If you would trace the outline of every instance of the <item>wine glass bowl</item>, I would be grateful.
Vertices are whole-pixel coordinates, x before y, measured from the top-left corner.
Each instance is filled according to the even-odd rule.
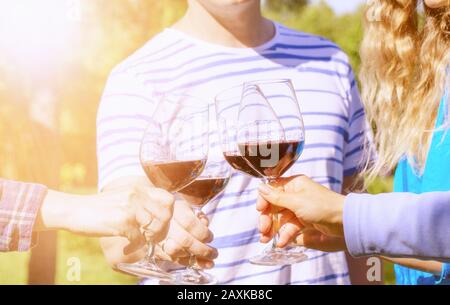
[[[231,177],[231,168],[227,162],[223,159],[217,160],[208,159],[205,168],[198,178],[178,192],[181,198],[188,202],[192,207],[197,215],[200,213],[202,207],[216,199],[225,189]],[[175,279],[174,283],[182,285],[209,285],[216,284],[217,280],[214,276],[195,267],[195,257],[191,255],[188,269],[176,271],[172,273]]]
[[[209,105],[195,97],[181,94],[167,95],[162,97],[142,138],[140,149],[140,159],[141,165],[147,177],[154,186],[174,193],[184,188],[200,176],[205,167],[207,161],[209,145]],[[130,264],[126,263],[119,264],[118,268],[123,271],[141,277],[151,277],[166,280],[174,280],[173,275],[159,267],[154,256],[154,243],[149,240],[147,256],[139,262]]]
[[[235,170],[251,177],[262,178],[261,174],[257,172],[254,168],[249,165],[242,155],[237,144],[238,122],[239,113],[243,90],[243,85],[239,85],[225,90],[218,94],[215,99],[216,114],[218,126],[219,137],[222,150],[225,159]]]

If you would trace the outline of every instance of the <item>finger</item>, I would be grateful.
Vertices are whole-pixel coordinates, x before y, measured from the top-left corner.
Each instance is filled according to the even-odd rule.
[[[271,241],[273,237],[271,236],[273,235],[269,235],[265,234],[267,235],[261,235],[260,240],[260,242],[265,244]]]
[[[271,207],[269,204],[266,209],[261,213],[259,220],[258,228],[259,228],[261,234],[260,241],[262,243],[267,243],[272,240],[273,236],[273,232],[272,227],[273,223],[273,219],[271,211]]]
[[[303,247],[305,246],[304,241],[304,235],[305,234],[301,233],[297,235],[293,242],[295,242],[293,243],[299,246],[303,246]]]
[[[195,215],[191,209],[181,206],[175,210],[174,217],[175,222],[196,239],[202,242],[209,242],[213,240],[213,234],[203,222]]]
[[[215,259],[218,255],[217,250],[196,239],[193,235],[186,231],[179,225],[175,224],[173,227],[173,233],[170,238],[177,242],[180,246],[191,254],[197,256],[201,258],[210,259],[210,260]]]
[[[312,249],[318,250],[326,252],[330,252],[345,251],[346,249],[345,239],[337,237],[333,237],[325,235],[315,230],[307,229],[300,235],[296,239],[296,244],[302,246]]]
[[[267,201],[276,206],[286,208],[294,212],[298,207],[298,202],[297,198],[298,194],[294,193],[288,193],[281,191],[278,189],[272,188],[263,184],[259,186],[259,192],[262,197]]]
[[[136,220],[139,227],[145,227],[150,224],[153,220],[153,216],[148,211],[141,207],[138,207],[136,211]]]
[[[173,259],[175,259],[185,257],[189,257],[190,255],[183,247],[183,246],[176,241],[170,238],[168,238],[164,243],[162,247],[162,251]]]
[[[272,216],[268,214],[261,214],[259,217],[259,221],[258,228],[261,234],[267,235],[268,233],[269,235],[272,230]]]
[[[156,218],[151,221],[150,225],[145,228],[146,233],[150,236],[150,239],[156,241],[154,242],[158,242],[162,240],[166,237],[168,229],[168,224],[162,222],[157,218]]]
[[[201,212],[197,214],[197,218],[199,218],[199,219],[203,225],[208,226],[209,226],[209,218],[202,212]]]
[[[199,258],[195,258],[195,263],[194,261],[193,267],[199,269],[212,269],[214,266],[214,262],[210,260],[207,260]],[[176,263],[187,267],[188,265],[190,268],[191,264],[191,258],[189,257],[182,257],[184,258],[180,258],[175,261]]]
[[[200,259],[202,258],[196,258],[197,264],[201,269],[212,269],[214,266],[214,262],[210,260]]]
[[[277,188],[281,188],[281,189],[293,178],[291,177],[281,177],[274,180],[271,180],[270,185],[270,187]]]
[[[297,234],[301,231],[302,227],[297,218],[291,211],[285,209],[276,214],[276,216],[278,219],[278,232],[273,231],[275,228],[272,227],[271,235],[266,231],[264,235],[268,236],[273,236],[275,233],[279,233],[279,239],[276,247],[284,247],[294,239]],[[264,215],[269,219],[272,224],[273,222],[273,215],[271,214]]]
[[[165,190],[158,188],[147,188],[145,193],[148,195],[149,199],[150,200],[146,202],[145,206],[147,207],[151,207],[155,205],[156,202],[158,204],[157,205],[170,211],[172,211],[174,206],[175,198],[173,195]]]
[[[302,235],[302,242],[305,247],[312,249],[324,251],[329,248],[330,245],[324,240],[320,237],[323,235],[319,232],[315,230],[305,230],[303,234]]]
[[[284,225],[283,225],[280,230],[278,244],[277,242],[277,247],[282,248],[286,246],[293,241],[300,232],[300,227],[295,225],[296,224],[288,223]]]
[[[270,204],[260,195],[259,194],[257,198],[256,209],[261,212],[265,210],[269,207]]]
[[[297,218],[294,213],[288,210],[282,210],[279,214],[280,230],[279,235],[279,239],[277,247],[284,247],[294,240],[296,236],[300,233],[303,227]]]
[[[287,191],[289,192],[293,185],[295,190],[295,186],[299,186],[296,184],[300,182],[304,183],[303,182],[306,177],[307,176],[301,175],[295,175],[290,177],[285,177],[279,178],[273,181],[271,181],[270,186],[276,189]]]
[[[140,205],[140,209],[143,209],[145,213],[146,212],[150,214],[154,219],[158,219],[160,224],[161,223],[163,227],[164,226],[168,225],[173,215],[173,208],[171,204],[164,203],[160,200],[161,201],[157,201],[157,199],[149,199],[147,200],[143,200]],[[154,189],[157,190],[159,189]]]
[[[184,248],[185,249],[191,254],[197,256],[201,258],[212,260],[216,258],[217,258],[218,254],[217,250],[195,239],[191,236],[186,234],[181,240],[180,244],[182,244]]]
[[[130,241],[130,243],[126,246],[125,247],[123,251],[125,255],[128,255],[135,252],[146,245],[146,241],[143,235],[138,228],[135,228],[128,231],[128,235],[127,237]]]

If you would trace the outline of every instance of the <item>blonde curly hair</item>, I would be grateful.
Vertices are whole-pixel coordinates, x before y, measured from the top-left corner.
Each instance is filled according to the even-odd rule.
[[[379,175],[387,173],[394,169],[403,156],[407,156],[420,173],[424,168],[441,98],[445,89],[446,69],[450,62],[450,6],[438,9],[425,8],[423,23],[418,8],[419,0],[372,0],[367,7],[365,18],[365,34],[361,49],[362,67],[359,75],[362,85],[362,95],[369,121],[375,129],[374,140],[379,157],[365,168],[369,181]]]

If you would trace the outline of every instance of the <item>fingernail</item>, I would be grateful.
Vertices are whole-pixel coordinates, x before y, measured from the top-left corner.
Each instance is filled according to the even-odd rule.
[[[258,189],[259,189],[260,192],[265,195],[270,195],[270,194],[272,191],[272,189],[268,186],[265,184],[261,184]]]
[[[214,249],[212,253],[212,257],[213,259],[217,258],[219,254],[218,251],[219,250]]]
[[[212,269],[214,266],[215,265],[211,262],[207,262],[206,264],[205,262],[205,268],[208,269]]]

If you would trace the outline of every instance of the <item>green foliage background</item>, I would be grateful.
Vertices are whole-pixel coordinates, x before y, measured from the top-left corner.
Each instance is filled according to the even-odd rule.
[[[82,23],[83,29],[73,47],[73,52],[52,71],[47,71],[56,82],[41,84],[42,74],[18,73],[15,60],[0,56],[0,137],[2,141],[0,148],[0,176],[16,179],[36,181],[66,190],[81,193],[86,191],[95,192],[97,174],[95,152],[95,117],[98,104],[107,76],[113,67],[157,33],[183,15],[187,5],[185,0],[80,0],[85,12]],[[309,6],[305,0],[267,0],[263,13],[268,17],[294,29],[321,35],[337,43],[349,56],[355,71],[359,70],[360,60],[358,55],[359,45],[362,37],[361,10],[351,14],[337,16],[325,2]],[[134,284],[136,279],[112,271],[105,262],[96,239],[79,237],[66,233],[59,233],[57,269],[57,284]],[[36,128],[28,112],[33,94],[43,86],[52,91],[58,101],[56,108],[57,129],[43,132],[42,127]],[[0,254],[0,284],[26,284],[28,254]],[[66,275],[68,271],[67,260],[71,257],[78,257],[82,265],[82,277],[79,283],[68,282]],[[391,191],[391,181],[380,179],[371,188],[372,192]],[[392,269],[389,265],[386,274],[387,283],[393,283]],[[37,153],[33,143],[47,143],[41,153]],[[48,151],[59,151],[59,158],[49,157]],[[60,166],[51,177],[47,168]],[[61,162],[56,164],[56,158]]]

